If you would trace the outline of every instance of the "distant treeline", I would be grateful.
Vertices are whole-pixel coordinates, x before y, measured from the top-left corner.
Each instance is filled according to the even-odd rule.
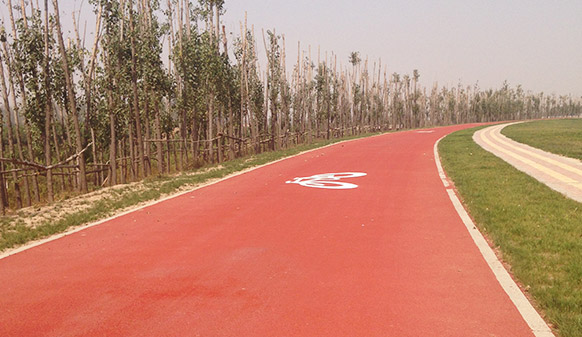
[[[417,69],[411,75],[389,74],[381,63],[362,59],[357,51],[339,58],[347,65],[341,66],[337,55],[317,52],[297,44],[298,56],[292,71],[287,71],[285,38],[272,31],[256,32],[243,21],[238,32],[227,33],[221,23],[225,0],[169,0],[164,4],[154,0],[89,0],[96,19],[95,38],[87,42],[79,32],[78,13],[71,13],[74,30],[70,37],[63,35],[58,1],[6,1],[2,12],[10,17],[0,28],[0,79],[2,124],[0,138],[0,207],[2,212],[41,202],[52,202],[56,196],[76,191],[83,193],[101,186],[120,184],[154,175],[176,172],[249,154],[278,149],[323,138],[334,138],[366,132],[464,123],[579,115],[582,111],[580,101],[567,96],[535,94],[505,84],[498,90],[480,90],[478,86],[420,87]],[[257,50],[258,39],[266,51],[266,64],[260,65]]]

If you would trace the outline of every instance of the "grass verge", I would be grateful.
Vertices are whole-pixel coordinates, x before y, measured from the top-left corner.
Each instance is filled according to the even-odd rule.
[[[511,266],[511,272],[533,298],[548,320],[562,337],[582,336],[582,204],[565,197],[517,170],[502,160],[479,147],[471,138],[476,129],[470,129],[453,133],[440,142],[439,150],[444,168],[454,183],[466,207],[483,233],[487,235],[502,254],[502,258]]]
[[[558,120],[543,120],[511,125],[502,130],[502,134],[518,142],[526,144],[543,150],[549,152],[580,160],[582,160],[582,119],[562,119]]]
[[[102,219],[163,197],[191,189],[215,179],[223,178],[231,174],[287,157],[306,151],[342,141],[370,136],[375,134],[365,134],[339,139],[318,141],[312,144],[302,145],[287,149],[239,158],[216,165],[203,167],[197,170],[174,176],[151,177],[141,182],[117,186],[100,190],[95,193],[57,202],[51,205],[42,207],[32,207],[20,210],[15,215],[0,217],[0,252],[65,231],[68,229]]]

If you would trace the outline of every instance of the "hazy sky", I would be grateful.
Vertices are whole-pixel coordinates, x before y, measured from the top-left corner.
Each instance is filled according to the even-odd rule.
[[[411,73],[413,69],[419,69],[423,85],[430,85],[435,81],[444,84],[455,85],[460,79],[465,86],[479,81],[480,88],[500,87],[505,79],[513,86],[520,84],[527,90],[582,96],[582,0],[528,0],[441,0],[361,0],[357,1],[337,0],[249,0],[241,1],[227,0],[225,20],[227,30],[239,33],[239,23],[247,10],[249,26],[254,23],[258,41],[262,47],[260,29],[276,29],[277,34],[286,34],[288,62],[296,62],[297,41],[301,41],[303,51],[310,44],[315,59],[318,45],[323,51],[334,52],[346,65],[350,51],[357,51],[373,60],[380,58],[388,68],[388,72]]]
[[[456,85],[459,80],[465,85],[473,85],[478,81],[482,89],[499,88],[505,79],[513,86],[520,84],[527,90],[582,96],[582,0],[369,0],[350,1],[344,0],[226,0],[226,13],[223,19],[228,31],[240,34],[239,24],[247,10],[249,27],[254,24],[260,52],[263,56],[261,29],[276,29],[277,34],[284,34],[286,38],[287,65],[295,64],[297,57],[297,42],[301,41],[302,51],[312,46],[312,57],[316,60],[318,45],[323,53],[335,53],[345,66],[351,51],[359,51],[363,60],[368,56],[371,64],[381,58],[389,73],[411,74],[414,69],[419,69],[422,84],[430,87],[436,80],[442,85]],[[59,0],[65,26],[70,23],[71,11],[83,4],[83,13],[79,22],[88,21],[88,32],[93,31],[94,19],[88,0]],[[87,33],[88,45],[92,40],[92,34]],[[0,13],[0,17],[6,17],[7,13]]]

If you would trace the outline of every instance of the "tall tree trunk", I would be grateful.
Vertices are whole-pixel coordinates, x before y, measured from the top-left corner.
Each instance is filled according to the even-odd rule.
[[[88,190],[86,179],[86,166],[84,153],[80,153],[83,149],[83,142],[77,107],[76,96],[74,92],[73,79],[69,66],[68,58],[65,47],[61,29],[58,0],[52,0],[55,13],[55,24],[57,31],[57,38],[61,55],[61,64],[63,69],[70,113],[72,114],[75,131],[75,140],[76,150],[79,155],[78,157],[79,167],[79,188],[82,193],[86,193]],[[46,3],[49,0],[45,0]]]
[[[193,160],[195,164],[197,164],[199,160],[200,139],[199,126],[198,115],[196,111],[193,111],[192,128],[191,138],[193,151],[192,156],[193,154]]]
[[[133,181],[136,179],[137,173],[136,163],[135,146],[135,142],[133,128],[133,124],[134,123],[130,122],[128,128],[129,126],[129,135],[128,139],[129,143],[129,150],[130,154],[129,155],[130,159],[129,172],[130,180]]]
[[[115,115],[111,109],[109,115],[110,137],[110,151],[109,155],[110,169],[110,177],[109,181],[111,186],[117,185],[117,159],[116,153],[117,141],[115,123]]]
[[[217,134],[218,134],[216,142],[217,142],[217,151],[218,163],[221,163],[223,159],[223,147],[222,140],[223,142],[222,133],[222,121],[221,123],[223,112],[223,106],[221,105],[218,111],[217,122]]]
[[[92,147],[92,159],[94,164],[101,164],[98,160],[97,151],[96,138],[94,129],[91,126],[90,131],[90,135],[92,144],[91,149]],[[94,181],[94,185],[97,186],[101,186],[102,181],[101,178],[101,174],[102,173],[98,172],[95,174]],[[100,167],[96,166],[95,166],[97,170]]]
[[[132,107],[134,115],[137,146],[137,156],[139,161],[137,175],[138,177],[145,177],[145,171],[144,144],[141,127],[141,122],[139,110],[139,98],[137,82],[138,78],[137,69],[137,59],[135,32],[135,28],[133,10],[132,6],[130,6],[130,14],[129,21],[131,36],[130,40],[131,48],[131,73],[133,102]]]
[[[179,144],[181,150],[180,155],[180,159],[178,163],[177,161],[178,168],[179,166],[178,170],[181,171],[185,168],[186,164],[185,155],[185,150],[184,141],[187,137],[187,114],[186,110],[183,106],[180,111],[181,115],[181,120],[179,124],[179,128],[181,141]],[[183,94],[186,92],[184,89]]]
[[[20,126],[18,115],[18,105],[16,99],[16,95],[10,95],[15,126],[15,131],[16,145],[18,153],[18,157],[21,161],[25,160],[23,149],[21,141]],[[15,75],[12,70],[12,64],[10,58],[10,54],[8,53],[7,42],[3,40],[2,44],[4,53],[4,60],[6,64],[8,73],[7,74],[8,81],[11,93],[16,93],[15,89],[14,80]],[[30,206],[32,202],[32,197],[30,188],[29,183],[29,177],[25,176],[23,180],[25,193],[26,198],[25,203],[26,206]]]
[[[173,142],[168,143],[172,145],[172,151],[173,151],[176,170],[177,171],[179,172],[180,171],[180,167],[178,165],[178,156],[176,148],[176,145],[181,145],[174,142]],[[174,137],[174,140],[176,140],[176,137]]]
[[[61,153],[59,143],[59,141],[56,130],[55,123],[51,123],[52,125],[52,135],[55,148],[56,157],[58,162],[61,158]],[[67,189],[66,179],[64,174],[62,175],[61,176],[61,190],[64,191]]]
[[[146,132],[145,138],[149,140],[151,137],[149,116],[150,116],[149,98],[151,93],[147,87],[144,102],[144,114],[145,134]],[[144,161],[145,166],[144,170],[147,177],[151,174],[151,143],[144,141],[145,163]]]
[[[208,160],[210,163],[214,162],[214,157],[213,140],[212,142],[213,134],[213,127],[214,105],[214,92],[212,89],[209,94],[208,101],[208,106],[207,129],[207,134],[208,156]]]
[[[34,158],[32,146],[32,140],[29,122],[25,119],[25,131],[27,142],[27,150],[28,158],[32,161],[34,161]],[[27,94],[26,94],[24,78],[22,72],[17,70],[17,77],[22,96],[22,106],[24,107],[27,101]],[[18,36],[13,13],[13,6],[11,0],[8,0],[7,6],[10,19],[11,26],[14,38]],[[34,201],[39,203],[40,199],[40,191],[38,182],[38,178],[35,174],[32,178],[33,192]],[[9,56],[8,51],[6,46],[6,42],[4,42],[3,45],[5,53],[7,60],[9,60]],[[27,27],[26,17],[23,17],[23,23],[26,29]],[[11,92],[15,92],[13,88]],[[20,6],[23,6],[22,2]],[[21,158],[22,160],[25,158]]]
[[[51,86],[49,74],[50,74],[50,67],[49,60],[50,56],[49,51],[49,23],[48,4],[48,0],[44,0],[45,14],[45,52],[44,75],[45,88],[47,97],[46,101],[45,110],[44,146],[45,162],[46,167],[51,165],[51,150],[50,143],[52,110],[51,93]],[[47,201],[51,204],[54,200],[52,174],[52,169],[47,169],[46,175],[47,187]],[[55,4],[55,10],[57,13],[55,16],[57,21],[56,24],[60,25],[58,19],[58,5],[56,5],[57,0],[54,0]],[[63,59],[67,59],[65,54],[63,51]],[[60,33],[60,26],[59,27],[59,35]]]
[[[127,180],[126,179],[128,168],[126,164],[126,156],[125,143],[125,139],[121,140],[118,140],[118,147],[119,151],[118,151],[122,159],[121,158],[120,175],[120,182],[121,184],[125,184]]]
[[[157,103],[154,108],[154,118],[156,138],[157,139],[156,146],[156,153],[157,163],[158,175],[164,174],[164,162],[163,149],[162,134],[160,117],[159,106]]]
[[[4,216],[6,212],[6,208],[8,205],[8,201],[5,181],[4,174],[0,173],[0,213]],[[4,148],[3,143],[4,142],[0,141],[0,157],[4,157]],[[4,139],[3,138],[3,128],[1,124],[0,125],[0,140]],[[0,171],[4,171],[4,163],[0,161]]]
[[[30,127],[29,121],[25,121],[25,132],[27,143],[27,151],[28,157],[32,160],[34,160],[34,154],[32,146],[33,142],[32,137],[32,133]],[[32,176],[33,193],[34,201],[36,202],[40,202],[40,189],[37,175]]]
[[[11,158],[16,159],[16,153],[14,145],[11,114],[10,111],[10,105],[8,97],[8,92],[5,80],[5,78],[1,54],[0,57],[0,81],[2,92],[2,96],[4,108],[6,113],[7,121],[6,125],[8,133],[8,141],[10,156]],[[13,170],[12,176],[14,183],[14,190],[17,204],[16,207],[21,209],[23,205],[21,195],[17,172]],[[0,121],[3,121],[3,114],[0,113]]]
[[[242,43],[242,52],[240,66],[240,115],[238,135],[240,139],[238,149],[239,155],[242,155],[242,147],[243,143],[242,140],[245,136],[245,131],[244,127],[247,114],[248,105],[246,105],[246,88],[248,87],[246,75],[247,72],[246,67],[247,38],[246,17],[246,12],[245,15],[245,21],[244,34],[243,31],[242,22],[240,26]]]
[[[95,61],[97,56],[97,49],[100,37],[100,27],[103,7],[101,3],[98,8],[95,32],[95,36],[90,60],[86,71],[85,67],[84,54],[81,52],[81,60],[80,67],[83,74],[86,105],[86,114],[85,121],[89,129],[92,143],[93,163],[97,162],[97,146],[94,127],[93,126],[92,110],[93,106],[92,101],[92,82],[95,65]],[[77,44],[77,48],[81,50],[82,46],[74,13],[72,13],[73,23]],[[95,175],[96,185],[101,186],[102,174],[100,170],[99,173]]]

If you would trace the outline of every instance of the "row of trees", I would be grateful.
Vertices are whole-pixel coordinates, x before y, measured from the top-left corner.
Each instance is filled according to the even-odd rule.
[[[331,138],[371,131],[434,126],[459,123],[534,118],[582,114],[581,102],[566,96],[535,94],[505,84],[498,90],[482,90],[477,86],[440,87],[424,88],[419,85],[419,72],[414,70],[412,75],[389,74],[379,61],[362,60],[357,51],[349,55],[347,66],[342,66],[337,55],[317,52],[315,59],[309,46],[306,51],[298,44],[298,59],[288,72],[285,39],[274,31],[257,32],[244,21],[231,41],[220,21],[225,9],[223,0],[169,0],[162,6],[158,0],[90,0],[96,23],[94,40],[86,42],[79,32],[76,13],[72,13],[74,34],[63,36],[58,0],[35,2],[5,0],[9,21],[0,25],[0,79],[2,124],[0,131],[0,212],[42,202],[52,202],[57,195],[74,191],[83,193],[101,186],[134,181],[152,175],[171,173],[248,154],[277,149],[322,138]],[[260,67],[257,39],[262,41],[266,62]]]

